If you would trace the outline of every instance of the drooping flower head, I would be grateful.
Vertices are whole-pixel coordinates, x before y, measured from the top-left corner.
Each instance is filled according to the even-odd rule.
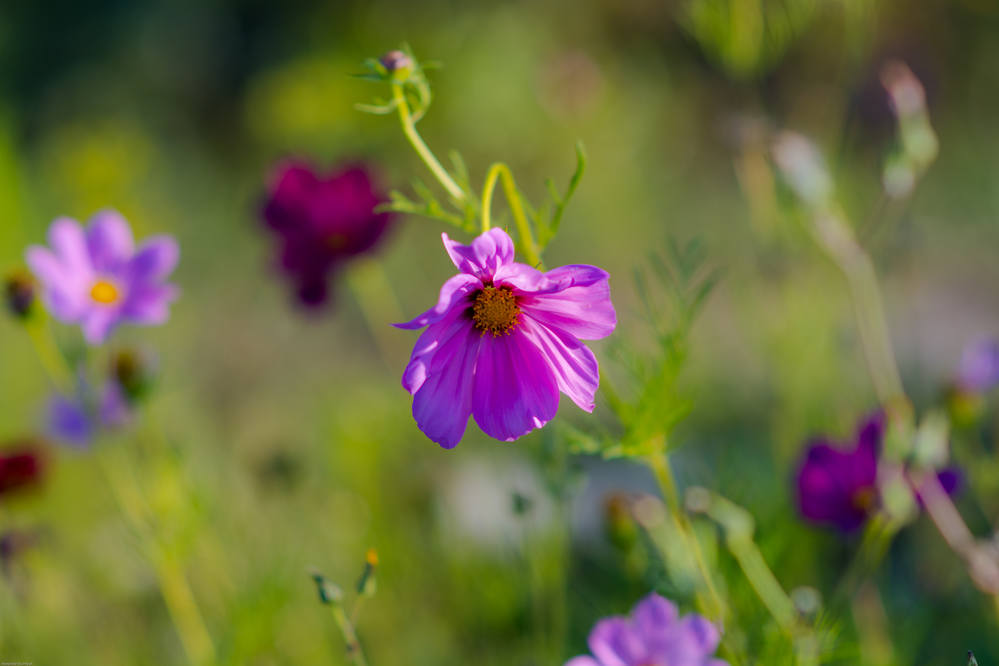
[[[178,296],[177,288],[164,282],[177,264],[179,251],[176,240],[166,235],[149,238],[136,249],[129,224],[114,210],[104,210],[92,217],[85,231],[74,219],[60,218],[54,221],[48,232],[50,248],[35,246],[29,248],[26,255],[27,263],[44,288],[42,298],[49,312],[63,322],[80,325],[87,343],[101,345],[117,326],[123,323],[154,325],[165,323],[169,315],[169,304]]]
[[[974,393],[984,393],[999,385],[999,341],[987,338],[982,338],[971,343],[964,348],[958,370],[957,384],[960,389]]]
[[[599,378],[597,359],[580,340],[597,339],[607,336],[615,329],[616,317],[610,296],[607,272],[588,265],[567,265],[545,273],[515,261],[513,240],[502,230],[493,229],[477,237],[470,245],[461,245],[443,234],[444,247],[460,273],[443,283],[437,305],[411,321],[396,326],[407,329],[427,328],[418,340],[403,376],[403,386],[414,396],[413,415],[420,429],[432,440],[449,449],[461,441],[470,414],[486,435],[509,442],[545,425],[557,412],[560,390],[583,410],[592,411]]]
[[[799,507],[803,517],[812,522],[837,528],[843,532],[851,532],[862,526],[880,506],[880,495],[878,487],[881,447],[885,429],[884,413],[877,412],[860,425],[852,448],[836,446],[824,438],[811,442],[797,476],[797,491]],[[945,491],[952,493],[959,483],[959,474],[954,468],[940,471],[938,478]]]
[[[44,469],[44,459],[40,447],[31,443],[0,451],[0,497],[14,491],[34,486],[40,482]]]
[[[697,614],[689,614],[680,618],[675,604],[652,592],[634,607],[630,617],[615,616],[600,620],[591,631],[588,641],[592,656],[578,656],[568,661],[564,666],[727,666],[726,662],[713,657],[720,641],[720,632],[714,624]]]
[[[347,259],[372,250],[390,227],[392,214],[376,212],[374,208],[388,200],[376,187],[370,171],[364,165],[351,165],[324,176],[320,175],[309,165],[299,161],[280,165],[274,174],[263,213],[267,226],[275,232],[279,241],[278,253],[280,266],[293,282],[299,301],[307,306],[321,306],[328,299],[328,279]]]

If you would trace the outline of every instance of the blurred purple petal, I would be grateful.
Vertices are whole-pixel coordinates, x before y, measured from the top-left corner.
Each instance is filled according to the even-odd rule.
[[[957,381],[961,388],[973,392],[986,392],[999,385],[999,340],[983,338],[975,341],[964,348],[960,362]]]

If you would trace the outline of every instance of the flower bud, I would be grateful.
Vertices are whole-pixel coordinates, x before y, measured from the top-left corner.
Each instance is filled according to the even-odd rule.
[[[364,569],[358,583],[357,588],[358,594],[368,597],[374,596],[377,589],[376,578],[375,574],[379,561],[377,552],[373,547],[366,552]]]
[[[384,54],[379,60],[380,63],[395,81],[406,81],[413,70],[413,60],[409,55],[400,50],[393,50]]]
[[[604,503],[604,525],[606,534],[611,543],[620,550],[627,552],[636,544],[639,535],[637,526],[631,510],[631,499],[622,493],[615,493],[607,497]]]
[[[327,605],[334,604],[339,604],[343,598],[343,592],[339,587],[327,579],[321,572],[315,570],[309,573],[317,587],[320,602]]]
[[[10,274],[6,277],[4,286],[7,308],[14,316],[20,319],[26,319],[32,312],[36,299],[36,283],[30,274],[21,269]]]
[[[833,184],[818,148],[803,136],[792,132],[782,132],[777,137],[773,146],[774,160],[782,177],[798,197],[808,206],[819,208],[826,206],[832,195]]]
[[[149,355],[134,349],[127,348],[116,351],[111,357],[109,370],[111,377],[121,389],[129,403],[133,403],[145,396],[153,385],[155,364]]]

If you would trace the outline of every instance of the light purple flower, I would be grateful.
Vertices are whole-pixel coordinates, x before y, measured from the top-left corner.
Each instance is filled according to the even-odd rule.
[[[43,287],[43,300],[50,313],[63,322],[80,325],[86,340],[93,345],[102,344],[120,323],[146,325],[162,324],[169,318],[169,303],[177,297],[177,288],[164,282],[177,264],[179,251],[176,241],[170,236],[163,235],[150,238],[135,248],[131,230],[125,219],[114,210],[103,210],[92,217],[85,231],[74,219],[58,218],[52,224],[48,233],[50,248],[33,246],[27,250],[26,261]]]
[[[977,340],[966,346],[963,351],[959,367],[957,384],[964,390],[976,393],[984,393],[999,385],[999,340],[983,338]]]
[[[545,273],[515,261],[513,240],[502,230],[493,229],[477,237],[470,245],[461,245],[443,234],[444,247],[460,272],[442,285],[437,305],[408,323],[396,325],[407,330],[427,327],[418,340],[403,376],[402,385],[414,396],[413,415],[422,432],[445,448],[452,448],[462,439],[470,414],[486,435],[509,442],[545,425],[557,412],[560,390],[583,410],[592,411],[599,378],[597,359],[580,340],[604,338],[615,329],[616,317],[609,293],[608,274],[597,267],[571,264]]]
[[[114,429],[124,425],[131,419],[132,410],[119,384],[115,381],[108,381],[99,395],[93,395],[88,385],[81,380],[76,394],[71,396],[58,394],[52,397],[49,402],[46,417],[47,430],[53,438],[76,448],[87,448],[100,432]]]
[[[720,642],[720,632],[714,624],[697,614],[690,614],[680,618],[675,604],[655,593],[651,593],[637,604],[628,618],[618,616],[602,619],[594,627],[589,636],[588,643],[593,656],[579,656],[569,660],[564,666],[727,666],[726,662],[712,657]]]

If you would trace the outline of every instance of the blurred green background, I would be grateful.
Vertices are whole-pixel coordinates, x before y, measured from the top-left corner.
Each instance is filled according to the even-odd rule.
[[[223,664],[347,664],[340,639],[305,572],[313,565],[349,588],[369,546],[379,551],[378,595],[367,602],[358,624],[371,664],[557,664],[582,651],[595,618],[625,611],[662,578],[655,563],[629,560],[604,537],[604,499],[615,491],[651,491],[651,481],[638,466],[573,457],[570,506],[553,504],[536,461],[559,442],[555,427],[508,445],[489,441],[472,425],[458,449],[443,451],[419,433],[398,380],[416,336],[386,326],[429,308],[452,268],[441,248],[438,222],[402,218],[375,261],[340,277],[331,308],[306,316],[292,304],[258,217],[268,172],[282,156],[305,156],[324,166],[359,157],[377,164],[385,182],[408,192],[411,178],[427,176],[393,119],[361,114],[352,105],[385,91],[353,78],[363,60],[408,42],[420,58],[444,63],[430,74],[436,99],[420,130],[439,154],[460,148],[477,183],[494,159],[510,163],[523,190],[538,199],[546,176],[563,185],[573,167],[573,143],[581,138],[590,156],[587,174],[546,257],[547,264],[592,263],[608,269],[620,323],[613,340],[592,344],[610,379],[617,372],[606,350],[647,335],[630,276],[670,239],[701,239],[723,277],[695,328],[681,388],[695,406],[677,434],[679,483],[712,487],[754,512],[760,546],[786,589],[812,585],[827,595],[855,545],[798,521],[790,482],[806,437],[823,431],[844,439],[875,404],[841,277],[768,193],[757,128],[786,127],[811,135],[827,153],[847,209],[877,262],[906,386],[920,408],[938,399],[966,341],[999,330],[999,131],[999,7],[991,0],[673,0],[579,0],[575,2],[77,2],[7,3],[0,10],[0,270],[13,269],[58,214],[84,220],[101,207],[118,207],[140,234],[176,233],[183,251],[176,279],[184,291],[166,327],[122,330],[114,341],[156,350],[161,380],[150,409],[167,433],[171,451],[146,488],[192,581]],[[0,588],[0,660],[52,664],[186,663],[151,572],[119,515],[92,455],[60,449],[41,491],[0,505],[0,527],[39,530],[41,541],[19,558]],[[857,617],[836,626],[829,664],[959,664],[972,648],[982,664],[999,663],[999,634],[993,610],[925,519],[907,529],[893,547]],[[914,198],[889,225],[872,218],[896,127],[877,75],[888,57],[904,59],[924,83],[942,151]],[[0,321],[0,442],[38,431],[49,386],[27,338],[10,318]],[[991,427],[985,427],[985,452],[954,447],[957,461],[973,468],[961,507],[977,533],[986,535],[999,510],[999,470]],[[732,563],[717,553],[756,663],[789,663],[766,653],[768,618]],[[366,281],[383,269],[395,293],[372,307],[385,321],[364,317]],[[580,427],[609,417],[600,404],[591,418],[567,406],[560,417]],[[553,628],[563,580],[569,610],[565,641]],[[146,436],[141,428],[106,445],[127,447]],[[526,516],[514,512],[514,492],[532,500]],[[79,345],[76,331],[59,328],[65,346]]]

